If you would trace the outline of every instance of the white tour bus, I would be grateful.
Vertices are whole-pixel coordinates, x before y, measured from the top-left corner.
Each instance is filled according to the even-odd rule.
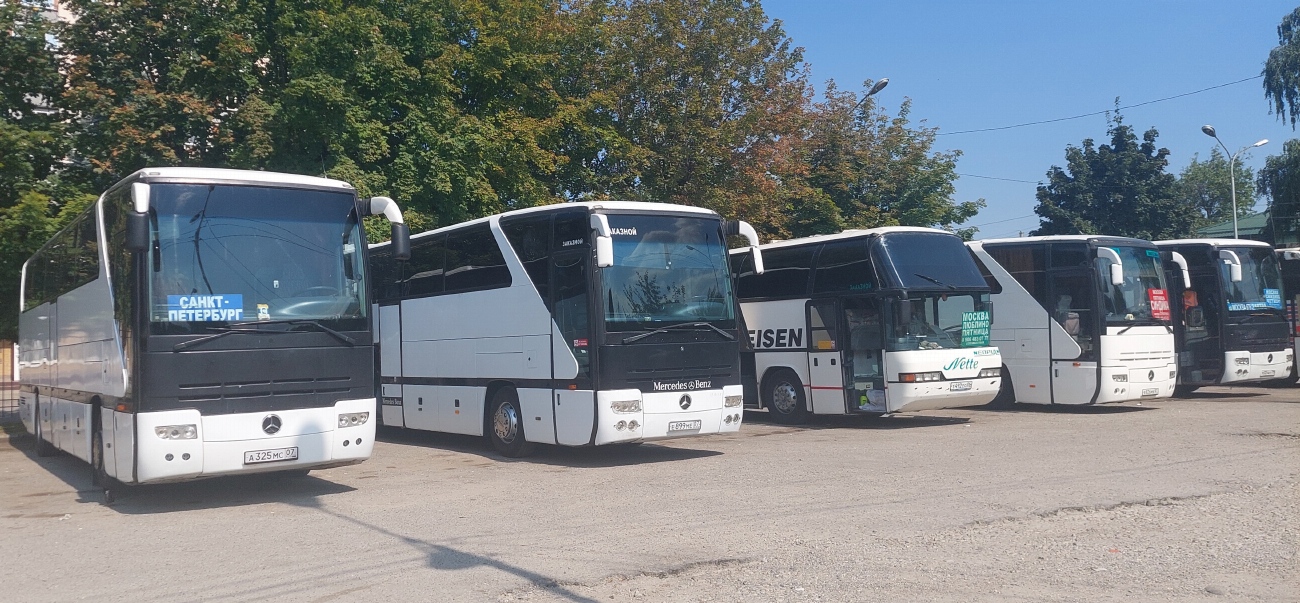
[[[487,437],[497,452],[514,457],[528,455],[537,443],[575,446],[632,443],[738,430],[742,418],[737,309],[727,265],[726,236],[744,234],[754,246],[758,236],[747,223],[725,222],[712,210],[637,201],[561,204],[514,211],[414,235],[410,262],[393,263],[387,243],[373,246],[371,256],[374,275],[383,425]]]
[[[907,227],[887,227],[769,243],[760,247],[765,271],[756,272],[751,251],[732,250],[731,262],[752,349],[742,354],[749,406],[766,408],[774,421],[793,425],[805,421],[809,414],[874,414],[987,404],[998,394],[1001,381],[999,350],[988,342],[990,321],[989,288],[959,237],[942,230]]]
[[[1002,391],[994,405],[1008,407],[1015,402],[1041,404],[1099,404],[1173,396],[1177,373],[1169,299],[1160,252],[1149,241],[1120,237],[1081,235],[1061,235],[971,242],[967,244],[990,281],[998,316],[992,330],[993,343],[1001,348],[1004,376]],[[1172,260],[1185,270],[1186,262],[1175,253]]]
[[[1271,246],[1263,242],[1235,239],[1187,239],[1155,242],[1160,250],[1175,252],[1185,257],[1190,273],[1190,284],[1185,287],[1171,287],[1171,298],[1181,302],[1174,305],[1174,324],[1179,362],[1178,393],[1184,394],[1206,385],[1256,382],[1290,378],[1293,361],[1279,259]]]
[[[312,469],[360,462],[370,456],[375,428],[373,350],[362,216],[380,212],[392,222],[394,240],[409,251],[409,239],[398,207],[385,197],[358,202],[354,188],[342,181],[267,172],[188,168],[151,168],[138,171],[107,190],[88,209],[40,248],[23,266],[18,351],[21,417],[43,457],[60,449],[88,462],[111,502],[110,484],[174,481],[225,474]]]

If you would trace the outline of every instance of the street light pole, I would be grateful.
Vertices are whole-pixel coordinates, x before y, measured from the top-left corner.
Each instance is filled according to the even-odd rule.
[[[1202,126],[1201,130],[1207,135],[1213,137],[1230,157],[1230,183],[1232,204],[1233,226],[1233,239],[1239,239],[1237,206],[1235,188],[1235,161],[1239,154],[1248,149],[1261,146],[1268,143],[1268,139],[1262,139],[1252,144],[1241,148],[1236,153],[1232,153],[1218,137],[1213,126],[1209,124]]]

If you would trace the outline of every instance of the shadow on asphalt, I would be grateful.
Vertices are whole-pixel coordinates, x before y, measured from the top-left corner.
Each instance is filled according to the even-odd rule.
[[[1003,413],[1049,413],[1087,415],[1102,415],[1130,413],[1157,410],[1156,406],[1138,406],[1132,402],[1121,405],[1065,405],[1015,404],[1013,408],[996,408],[988,406],[982,406],[970,407],[964,410]]]
[[[178,483],[119,486],[115,489],[117,501],[108,507],[122,514],[152,514],[260,504],[273,502],[302,505],[319,497],[353,491],[352,487],[313,477],[278,473],[219,477]],[[92,474],[89,464],[65,452],[60,452],[48,457],[38,457],[35,452],[35,437],[25,433],[10,435],[10,444],[29,458],[32,462],[64,482],[77,493],[79,503],[102,504],[104,491],[92,483]]]
[[[436,448],[452,452],[475,455],[497,462],[510,463],[524,463],[579,468],[604,468],[686,460],[721,455],[720,451],[695,449],[649,443],[636,445],[620,444],[580,447],[538,445],[532,455],[521,458],[509,458],[496,453],[483,437],[391,428],[380,428],[377,442]],[[678,443],[690,440],[672,440]]]
[[[744,421],[807,430],[832,429],[872,429],[876,430],[909,429],[953,425],[969,423],[970,418],[901,413],[884,416],[878,415],[831,415],[811,416],[806,424],[787,426],[770,420],[767,412],[759,410],[746,410]]]

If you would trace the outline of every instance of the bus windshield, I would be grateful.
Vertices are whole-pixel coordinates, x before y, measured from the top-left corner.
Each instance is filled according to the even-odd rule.
[[[207,333],[210,327],[241,321],[306,320],[331,321],[330,328],[365,329],[367,308],[363,258],[364,240],[353,193],[258,186],[192,184],[154,184],[151,188],[150,220],[153,238],[149,262],[150,318],[154,334]]]
[[[881,288],[894,287],[908,289],[937,290],[973,290],[987,289],[988,285],[960,238],[952,234],[936,232],[888,232],[872,242],[872,259],[882,279]]]
[[[922,296],[896,301],[890,317],[885,347],[887,351],[899,351],[933,349],[948,349],[989,345],[987,331],[990,314],[989,294],[983,293],[961,293]],[[972,332],[963,337],[963,321],[982,323],[982,332]]]
[[[614,265],[602,270],[603,293],[606,327],[609,332],[651,329],[668,324],[702,321],[734,325],[734,304],[725,243],[722,237],[720,221],[716,218],[649,215],[607,214],[613,240]]]
[[[1102,302],[1107,324],[1129,326],[1141,324],[1169,324],[1171,320],[1168,308],[1167,292],[1161,259],[1158,252],[1153,248],[1125,246],[1109,246],[1121,259],[1125,283],[1118,286],[1111,284],[1110,271],[1111,260],[1100,257],[1096,257],[1097,275],[1102,294]],[[1157,301],[1157,310],[1153,313],[1152,300]]]
[[[1220,279],[1224,285],[1227,310],[1231,313],[1258,313],[1272,310],[1281,313],[1283,306],[1281,294],[1281,274],[1276,257],[1271,249],[1263,247],[1241,247],[1231,249],[1240,260],[1242,278],[1240,282],[1231,282],[1229,263],[1219,260]]]

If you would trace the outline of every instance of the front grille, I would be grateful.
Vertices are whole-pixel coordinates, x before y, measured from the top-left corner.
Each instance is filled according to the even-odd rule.
[[[325,395],[346,394],[352,391],[351,377],[344,376],[335,377],[301,378],[210,383],[179,384],[177,400],[181,402],[207,402],[225,400],[239,400],[314,395]]]

